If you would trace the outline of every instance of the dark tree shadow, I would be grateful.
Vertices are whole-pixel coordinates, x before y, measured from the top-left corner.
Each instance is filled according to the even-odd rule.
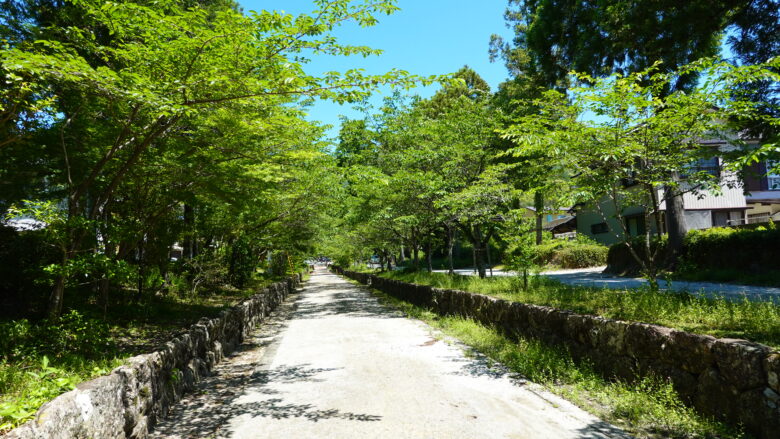
[[[319,408],[312,404],[298,404],[284,399],[278,391],[267,386],[274,383],[320,382],[326,380],[318,375],[338,369],[331,368],[311,368],[307,365],[283,366],[267,370],[254,370],[254,364],[238,364],[222,367],[218,375],[210,377],[202,382],[195,395],[177,405],[166,420],[157,426],[151,437],[163,438],[173,436],[188,438],[210,437],[214,436],[228,438],[233,436],[231,432],[223,429],[233,419],[246,415],[256,418],[278,419],[301,418],[311,422],[329,419],[338,419],[359,422],[374,422],[382,420],[382,416],[362,413],[345,412],[337,409]],[[240,398],[247,394],[258,395],[273,395],[274,397],[263,401],[239,402]]]
[[[332,286],[318,286],[319,291],[335,290],[327,295],[330,300],[321,302],[311,297],[303,297],[295,302],[291,318],[296,319],[315,319],[336,316],[346,316],[354,318],[364,317],[369,318],[403,318],[402,314],[382,305],[368,293],[361,289],[345,289],[343,285]]]
[[[603,421],[596,421],[578,430],[578,439],[603,439],[607,438],[622,439],[629,439],[633,437],[621,429]]]

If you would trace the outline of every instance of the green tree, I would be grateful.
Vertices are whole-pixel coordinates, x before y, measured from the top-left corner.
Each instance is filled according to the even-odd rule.
[[[250,110],[255,130],[267,130],[284,118],[274,117],[302,97],[318,97],[342,102],[358,100],[380,84],[410,86],[419,79],[397,70],[381,76],[365,76],[358,70],[314,76],[304,71],[307,54],[372,55],[380,52],[366,47],[339,44],[330,33],[335,26],[350,21],[366,27],[375,24],[377,14],[392,13],[396,8],[392,1],[356,3],[345,0],[314,2],[318,9],[311,15],[292,16],[281,12],[263,11],[246,16],[236,11],[232,2],[216,2],[205,5],[167,1],[150,6],[132,2],[106,4],[89,0],[73,0],[57,16],[44,31],[26,40],[20,37],[3,51],[0,69],[9,86],[2,89],[1,129],[15,140],[1,150],[11,156],[25,143],[20,141],[30,129],[46,141],[46,155],[37,166],[45,166],[37,176],[46,182],[38,197],[67,200],[62,232],[68,243],[63,252],[60,275],[54,283],[48,310],[53,318],[61,313],[69,263],[85,253],[102,252],[96,230],[101,220],[130,213],[117,208],[123,193],[132,195],[131,186],[141,187],[152,181],[154,167],[180,158],[186,163],[196,157],[230,161],[237,148],[221,149],[212,143],[191,144],[182,140],[221,109],[233,112]],[[124,222],[138,239],[146,239],[139,227],[155,215],[153,206],[173,206],[174,196],[166,196],[132,214],[139,222]],[[207,184],[196,168],[179,175],[196,176],[175,189],[186,200],[189,185]],[[32,115],[38,118],[32,126],[22,122]],[[156,194],[165,194],[159,185]],[[10,131],[22,127],[19,134]]]
[[[616,75],[606,78],[595,78],[582,74],[578,78],[592,86],[574,88],[568,96],[556,91],[550,91],[534,104],[542,109],[541,114],[520,118],[504,134],[519,146],[513,153],[524,154],[541,150],[566,169],[573,170],[572,179],[581,201],[597,209],[616,237],[624,242],[654,288],[659,269],[657,248],[651,244],[651,227],[645,227],[643,245],[638,249],[632,241],[625,218],[628,210],[639,205],[646,225],[659,220],[662,204],[668,209],[672,198],[687,192],[718,191],[723,182],[717,177],[694,166],[697,160],[721,156],[722,152],[702,145],[703,141],[712,138],[735,138],[728,131],[734,129],[724,123],[733,114],[754,117],[762,117],[752,102],[733,102],[733,88],[750,81],[774,76],[770,68],[735,68],[727,64],[699,63],[682,69],[676,75],[650,70],[624,76]],[[676,77],[689,74],[693,69],[708,79],[689,92],[678,91],[659,98],[660,90],[666,90]],[[595,114],[595,121],[584,120],[582,116],[587,113]],[[735,146],[743,142],[733,139]]]
[[[511,70],[550,87],[566,88],[569,84],[569,71],[583,72],[593,77],[605,76],[615,73],[626,74],[643,71],[654,66],[664,72],[670,73],[701,58],[718,55],[722,32],[740,14],[735,14],[751,2],[747,0],[689,1],[683,3],[668,0],[627,2],[616,0],[589,2],[570,0],[510,0],[504,17],[515,34],[511,43],[495,35],[491,40],[491,56],[503,56]],[[668,230],[670,247],[679,253],[687,227],[685,221],[682,194],[671,194],[668,204]],[[694,89],[699,78],[698,71],[690,70],[682,75],[672,75],[663,88],[655,91],[661,98],[676,91]],[[748,25],[749,19],[743,19],[739,22]],[[668,191],[674,191],[675,184],[668,187]]]

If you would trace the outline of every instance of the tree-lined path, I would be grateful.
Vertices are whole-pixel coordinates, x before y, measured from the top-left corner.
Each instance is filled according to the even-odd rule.
[[[604,438],[625,437],[622,432],[532,384],[511,379],[505,373],[489,368],[480,358],[468,358],[459,347],[433,338],[430,327],[421,322],[408,319],[378,303],[364,288],[356,286],[319,268],[293,303],[286,304],[243,347],[237,355],[217,366],[215,375],[204,381],[201,388],[174,408],[173,413],[156,428],[153,436],[170,438],[211,437],[249,438],[325,438],[413,437],[418,438]]]

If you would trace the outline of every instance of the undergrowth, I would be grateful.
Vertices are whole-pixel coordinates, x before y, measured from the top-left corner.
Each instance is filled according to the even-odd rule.
[[[415,272],[409,273],[391,272],[382,275],[394,279],[448,289],[456,289],[488,295],[503,299],[570,310],[582,314],[593,314],[615,319],[656,324],[691,332],[719,337],[742,338],[780,349],[780,306],[770,302],[734,301],[722,299],[711,299],[687,293],[654,292],[647,288],[626,291],[598,288],[590,288],[564,285],[543,277],[534,277],[528,288],[523,290],[521,280],[514,277],[496,277],[481,279],[474,276],[453,276],[442,273]]]
[[[682,439],[747,438],[744,433],[701,415],[683,404],[670,382],[657,378],[644,378],[632,383],[606,380],[586,362],[576,362],[565,349],[544,344],[536,340],[528,339],[511,340],[492,329],[470,320],[457,317],[441,317],[432,312],[374,291],[385,303],[401,310],[409,316],[423,321],[460,341],[525,378],[570,401],[596,416],[621,428],[640,438],[677,438]]]
[[[79,304],[80,311],[71,310],[54,322],[32,322],[26,319],[0,321],[0,435],[30,419],[42,404],[65,392],[72,390],[79,383],[106,374],[123,363],[123,359],[151,351],[202,317],[215,317],[221,312],[281,278],[264,278],[256,277],[244,289],[224,288],[212,294],[180,297],[172,295],[154,300],[113,307],[105,314],[95,305]]]

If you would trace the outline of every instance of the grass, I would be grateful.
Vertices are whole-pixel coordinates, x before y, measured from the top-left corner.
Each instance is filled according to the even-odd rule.
[[[442,317],[424,309],[374,291],[384,303],[401,310],[409,316],[423,321],[446,334],[456,338],[472,348],[527,379],[541,385],[549,391],[559,395],[598,417],[619,427],[640,438],[677,438],[681,439],[708,438],[747,438],[743,432],[703,416],[684,405],[670,383],[659,379],[647,378],[631,383],[610,381],[603,378],[586,362],[575,362],[565,349],[547,345],[535,340],[522,339],[514,342],[494,330],[467,319],[456,317]]]
[[[715,282],[730,283],[742,285],[767,286],[770,287],[780,287],[780,270],[763,270],[759,273],[751,273],[736,269],[724,268],[718,269],[699,269],[692,271],[681,271],[673,274],[675,279],[690,281]]]
[[[122,364],[122,358],[108,356],[100,359],[86,359],[76,355],[49,363],[48,357],[26,358],[21,361],[0,361],[0,435],[31,418],[42,404],[65,392],[74,389],[78,383],[103,375]]]
[[[776,349],[780,348],[780,306],[769,302],[733,301],[721,299],[709,299],[686,293],[672,293],[654,292],[646,288],[628,291],[570,286],[542,277],[533,277],[528,289],[524,290],[520,279],[512,277],[495,277],[482,279],[472,276],[452,276],[441,273],[416,272],[410,273],[393,272],[382,275],[407,282],[429,285],[440,288],[461,290],[488,295],[503,299],[570,310],[577,313],[598,315],[615,319],[656,324],[690,332],[720,337],[741,338],[764,344]]]
[[[105,316],[95,303],[71,301],[78,312],[67,314],[68,319],[54,326],[44,322],[32,323],[25,320],[0,321],[0,417],[0,435],[30,419],[42,404],[65,392],[73,389],[78,383],[106,374],[123,363],[129,357],[150,352],[203,317],[215,317],[222,311],[252,295],[265,286],[281,279],[256,277],[245,289],[222,287],[210,295],[158,297],[144,302],[111,307]]]

